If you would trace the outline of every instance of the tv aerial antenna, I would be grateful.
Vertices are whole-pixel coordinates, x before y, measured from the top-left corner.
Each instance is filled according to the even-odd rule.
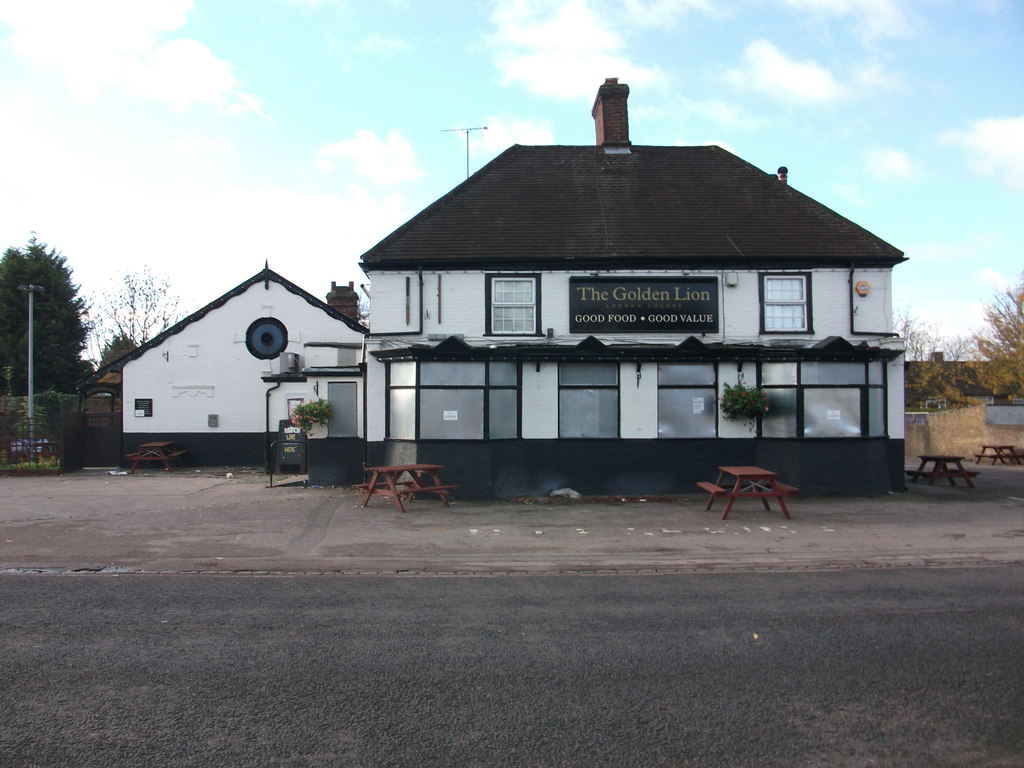
[[[470,134],[472,131],[487,130],[489,126],[485,126],[464,128],[445,129],[440,132],[459,132],[464,134],[466,141],[466,172],[467,180],[470,174],[469,169],[469,144]]]

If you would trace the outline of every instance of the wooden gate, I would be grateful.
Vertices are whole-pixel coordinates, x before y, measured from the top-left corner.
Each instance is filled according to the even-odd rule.
[[[64,426],[64,469],[69,471],[86,467],[116,467],[122,463],[122,414],[118,412],[65,413]]]

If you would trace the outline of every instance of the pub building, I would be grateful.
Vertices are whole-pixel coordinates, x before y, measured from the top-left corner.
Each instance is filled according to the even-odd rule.
[[[361,265],[371,280],[373,297],[367,342],[365,416],[368,465],[438,463],[463,498],[516,498],[568,487],[587,495],[694,494],[696,481],[714,479],[717,465],[760,465],[811,495],[872,495],[903,489],[903,342],[893,334],[891,269],[905,259],[901,251],[790,186],[786,168],[768,174],[718,146],[643,146],[630,143],[626,86],[610,78],[599,88],[592,114],[597,128],[594,146],[513,146],[364,254]],[[765,391],[769,409],[755,419],[728,418],[720,407],[725,388],[740,383]]]

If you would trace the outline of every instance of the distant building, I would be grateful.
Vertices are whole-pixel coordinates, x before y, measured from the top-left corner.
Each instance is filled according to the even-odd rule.
[[[334,409],[331,425],[319,447],[320,457],[313,475],[322,483],[353,483],[361,479],[364,457],[362,348],[366,330],[356,319],[314,297],[267,267],[124,357],[102,368],[79,386],[85,392],[100,382],[109,388],[119,372],[123,411],[120,415],[123,436],[102,454],[97,446],[107,443],[86,440],[84,466],[118,465],[124,454],[149,441],[173,441],[188,452],[189,465],[267,466],[271,459],[270,446],[295,404],[315,398],[331,399]],[[352,311],[349,292],[332,285],[340,309]],[[86,414],[88,434],[88,420],[102,415]]]

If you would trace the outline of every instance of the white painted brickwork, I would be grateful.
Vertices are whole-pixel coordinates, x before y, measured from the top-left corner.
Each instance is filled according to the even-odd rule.
[[[263,432],[265,428],[265,395],[273,385],[261,381],[262,376],[278,372],[279,360],[261,361],[248,353],[244,335],[251,322],[262,317],[273,317],[283,322],[290,333],[286,352],[303,355],[305,341],[324,341],[361,343],[363,336],[273,281],[266,290],[260,281],[133,361],[124,365],[124,433],[153,432]],[[312,382],[284,384],[273,392],[271,404],[271,426],[276,429],[277,420],[285,417],[288,397],[312,398]],[[135,417],[134,402],[140,398],[153,399],[153,417]],[[218,416],[218,427],[208,427],[208,415]],[[326,395],[325,384],[321,383],[322,394]]]
[[[775,340],[802,339],[812,343],[831,336],[844,337],[854,344],[866,341],[874,346],[891,344],[891,270],[818,269],[793,271],[797,274],[811,273],[812,334],[761,334],[760,272],[736,271],[736,286],[726,286],[725,271],[688,272],[686,276],[719,278],[719,331],[698,336],[705,342],[768,344]],[[462,336],[469,344],[548,343],[545,337],[486,336],[486,276],[479,272],[370,272],[373,296],[371,326],[374,334],[393,334],[392,338],[370,340],[370,350],[427,342],[433,344],[451,335]],[[657,438],[657,365],[644,364],[638,384],[635,363],[620,366],[620,435],[628,440]],[[539,366],[525,365],[522,372],[522,437],[528,439],[556,439],[558,435],[558,390],[557,365],[549,363]],[[540,334],[551,328],[552,342],[566,344],[579,343],[586,335],[569,335],[569,279],[575,276],[591,276],[589,272],[543,273],[540,283]],[[384,367],[368,355],[367,381],[369,440],[377,441],[385,439],[385,406]],[[889,364],[889,433],[892,438],[902,438],[902,357]],[[605,343],[678,343],[689,334],[629,334],[597,335]],[[720,437],[746,438],[752,435],[745,424],[719,419]],[[601,277],[629,276],[639,278],[680,277],[680,271],[602,272]],[[719,366],[719,386],[739,379],[734,363]],[[857,295],[853,287],[862,280],[870,286],[866,296]],[[422,333],[418,334],[420,319],[417,311],[422,293],[424,311]]]
[[[423,285],[423,335],[463,335],[469,338],[483,338],[486,329],[485,276],[480,273],[449,272],[393,273],[371,273],[373,294],[371,327],[374,334],[389,333],[409,334],[419,329],[420,279]],[[891,275],[888,269],[851,271],[844,269],[812,271],[813,338],[820,339],[829,336],[849,336],[852,331],[882,335],[891,331]],[[691,277],[715,277],[719,279],[720,309],[720,332],[704,336],[704,341],[764,341],[760,335],[760,292],[758,271],[736,272],[738,280],[736,287],[724,286],[723,272],[707,271],[687,273]],[[541,331],[551,328],[557,337],[567,337],[569,328],[569,279],[591,274],[590,273],[545,273],[541,280]],[[601,272],[601,277],[630,276],[639,278],[680,277],[680,271],[623,272]],[[870,292],[864,298],[855,294],[853,287],[859,281],[870,283]],[[409,318],[406,322],[406,288],[408,279]],[[651,341],[665,340],[665,334],[650,334]],[[854,328],[849,327],[852,303]]]

